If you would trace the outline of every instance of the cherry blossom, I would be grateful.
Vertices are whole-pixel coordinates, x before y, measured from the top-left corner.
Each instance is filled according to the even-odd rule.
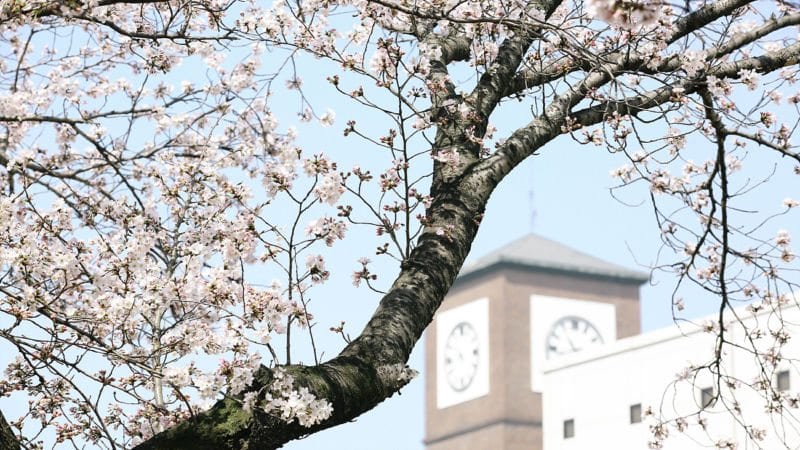
[[[799,286],[791,241],[798,202],[786,197],[755,205],[747,199],[765,183],[785,183],[800,172],[794,131],[797,127],[797,9],[787,2],[703,1],[685,5],[647,0],[603,0],[559,2],[356,0],[258,3],[208,0],[58,3],[37,0],[0,4],[0,188],[0,336],[14,351],[0,394],[27,396],[30,412],[10,419],[25,446],[52,435],[55,446],[152,447],[188,418],[247,410],[250,422],[265,418],[284,440],[299,437],[308,426],[327,427],[350,420],[400,390],[416,373],[405,365],[414,342],[428,324],[467,256],[494,188],[524,160],[568,141],[606,148],[616,159],[611,182],[647,203],[665,248],[652,268],[676,278],[674,309],[679,313],[696,301],[681,290],[691,283],[714,296],[724,312],[743,302],[779,315]],[[341,293],[325,291],[337,277],[383,299],[360,336],[352,337],[315,314],[315,301],[343,301]],[[726,350],[725,331],[742,326],[750,337],[770,336],[774,345],[748,347],[757,363],[768,368],[781,359],[786,333],[719,321],[708,326],[719,338],[711,364],[690,369],[686,376],[716,367]],[[668,418],[653,410],[652,446],[660,447],[670,432],[688,430],[686,417]],[[323,366],[313,333],[320,322],[346,339]],[[777,412],[793,400],[765,395],[765,407]],[[730,436],[710,436],[708,444],[731,449]],[[760,393],[769,393],[770,379],[746,383]],[[365,400],[356,407],[337,399],[332,392]],[[356,374],[343,385],[325,370]],[[301,366],[296,348],[312,347]],[[420,317],[394,305],[418,305]],[[732,400],[739,394],[732,388],[718,394]]]

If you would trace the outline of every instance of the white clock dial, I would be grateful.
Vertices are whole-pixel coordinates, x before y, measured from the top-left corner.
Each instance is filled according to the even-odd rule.
[[[444,366],[446,378],[449,385],[452,389],[458,392],[462,391],[468,388],[475,377],[478,368],[479,356],[479,346],[478,335],[474,327],[467,322],[459,322],[452,330],[447,338],[444,349]]]
[[[595,326],[586,319],[576,316],[565,316],[555,322],[546,338],[546,357],[549,359],[559,356],[580,351],[593,346],[602,344],[603,340],[601,335]]]

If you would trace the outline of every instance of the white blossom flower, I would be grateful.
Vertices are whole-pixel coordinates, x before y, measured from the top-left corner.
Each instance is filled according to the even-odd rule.
[[[345,191],[344,185],[340,175],[335,172],[330,172],[322,176],[322,180],[314,189],[314,193],[319,200],[330,205],[334,205]]]
[[[760,78],[758,74],[755,70],[749,69],[741,69],[738,74],[740,80],[746,87],[747,85],[748,90],[753,91],[758,88],[759,84]]]
[[[789,245],[791,241],[791,239],[790,235],[788,231],[784,229],[778,231],[775,241],[776,245],[783,247]]]
[[[242,409],[247,412],[252,412],[258,400],[258,392],[254,391],[244,393],[242,404]]]
[[[301,78],[297,76],[293,76],[293,77],[286,80],[285,83],[287,89],[292,90],[298,90],[302,88],[303,82]]]
[[[661,2],[656,0],[587,0],[587,10],[590,16],[596,17],[612,25],[626,29],[633,29],[655,24],[661,16]]]
[[[704,70],[706,65],[705,58],[705,53],[701,51],[687,50],[681,54],[682,67],[686,73],[686,77],[692,78],[696,76],[700,71]]]
[[[328,127],[333,125],[335,120],[335,112],[330,109],[328,109],[319,119],[319,123],[324,127]]]

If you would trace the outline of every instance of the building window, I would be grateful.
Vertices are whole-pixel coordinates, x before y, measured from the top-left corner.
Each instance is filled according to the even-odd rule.
[[[642,409],[641,404],[637,403],[630,406],[629,413],[630,423],[633,424],[640,423],[642,420]]]
[[[564,439],[573,438],[575,434],[575,428],[574,419],[568,419],[563,422],[563,435]]]
[[[787,370],[781,371],[776,374],[776,387],[778,391],[788,391],[790,388],[790,372]]]
[[[713,387],[709,387],[701,389],[700,394],[700,404],[703,409],[714,405],[715,400],[715,393]]]

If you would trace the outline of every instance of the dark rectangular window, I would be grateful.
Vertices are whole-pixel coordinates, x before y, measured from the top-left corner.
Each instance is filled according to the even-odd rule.
[[[642,420],[642,409],[641,404],[637,403],[630,406],[629,413],[630,423],[633,424],[640,423]]]
[[[700,394],[700,405],[704,409],[713,405],[715,401],[715,393],[713,387],[709,387],[701,389]]]
[[[563,422],[563,435],[564,439],[573,438],[575,434],[575,428],[574,419],[568,419]]]
[[[788,391],[790,388],[790,372],[787,370],[781,371],[776,374],[776,389],[779,391]]]

